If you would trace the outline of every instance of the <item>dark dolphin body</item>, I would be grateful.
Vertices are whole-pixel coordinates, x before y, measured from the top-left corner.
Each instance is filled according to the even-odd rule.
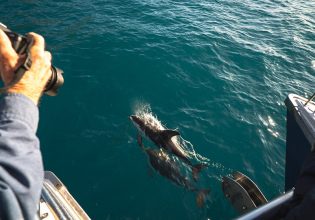
[[[193,165],[190,160],[186,157],[182,151],[171,139],[173,136],[180,135],[179,132],[172,130],[161,130],[158,128],[146,122],[146,120],[137,116],[130,116],[129,118],[138,131],[138,134],[137,138],[140,146],[142,147],[142,140],[141,136],[139,132],[144,136],[148,137],[156,146],[165,150],[170,153],[171,153],[180,158],[186,163],[192,167],[192,172],[194,180],[197,182],[197,179],[198,175],[202,168],[207,167],[207,166],[201,164]]]
[[[166,153],[161,150],[156,149],[148,147],[149,148],[145,148],[141,147],[147,154],[149,158],[149,161],[154,170],[162,176],[168,179],[175,184],[186,189],[190,191],[197,191],[198,193],[196,198],[199,209],[203,207],[203,203],[205,200],[205,196],[210,193],[211,193],[211,191],[207,189],[203,190],[200,190],[189,181],[187,177],[185,177],[181,174],[179,169],[177,166],[176,162],[172,161]]]

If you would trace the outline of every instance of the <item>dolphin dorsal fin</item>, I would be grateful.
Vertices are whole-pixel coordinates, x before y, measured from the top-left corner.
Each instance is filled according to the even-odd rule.
[[[164,134],[167,139],[171,139],[173,136],[180,135],[180,133],[176,131],[172,130],[163,130],[163,132],[162,130],[163,136]]]

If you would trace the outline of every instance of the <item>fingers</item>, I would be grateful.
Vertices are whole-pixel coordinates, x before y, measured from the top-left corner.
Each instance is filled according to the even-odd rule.
[[[0,58],[2,62],[0,63],[6,63],[4,64],[11,66],[9,67],[13,67],[16,63],[19,57],[12,47],[11,41],[10,40],[6,34],[1,30],[0,31]]]
[[[45,50],[45,42],[43,37],[35,33],[31,32],[32,33],[28,33],[34,37],[33,47],[32,45],[31,49],[31,53],[33,61],[36,61],[36,59],[41,59],[39,58],[44,57],[45,53],[44,48]]]
[[[36,73],[41,74],[44,79],[48,77],[48,79],[51,74],[50,68],[51,66],[51,61],[52,57],[50,53],[51,52],[45,51],[45,41],[43,37],[42,36],[32,32],[31,31],[30,35],[34,36],[34,41],[33,45],[31,49],[31,53],[33,62],[31,69]],[[43,76],[45,75],[49,75],[47,77]]]
[[[19,65],[24,62],[23,61],[25,57],[21,56],[20,56],[16,53],[12,47],[11,41],[10,40],[6,34],[1,30],[0,31],[0,68],[1,78],[6,86],[7,85],[12,81],[12,80],[14,76],[14,72],[18,66]]]
[[[33,36],[34,36],[34,42],[33,47],[37,48],[38,46],[38,49],[43,49],[44,51],[45,47],[45,41],[43,37],[42,36],[35,33],[33,32],[28,33]]]
[[[34,58],[44,58],[45,61],[51,63],[52,56],[51,56],[50,52],[46,51],[45,50],[45,41],[43,37],[42,36],[32,32],[31,31],[30,35],[34,36],[34,43],[31,49],[31,52],[33,60],[34,62]]]
[[[48,72],[46,74],[47,79],[50,79],[52,73],[51,70],[51,64],[52,56],[50,52],[46,51],[45,52],[46,65],[48,66]]]
[[[52,58],[52,56],[50,52],[49,51],[45,51],[45,57],[47,61],[51,62]]]
[[[0,55],[4,55],[9,52],[10,53],[11,53],[15,52],[13,48],[12,49],[12,45],[11,42],[6,34],[1,30],[0,31]]]

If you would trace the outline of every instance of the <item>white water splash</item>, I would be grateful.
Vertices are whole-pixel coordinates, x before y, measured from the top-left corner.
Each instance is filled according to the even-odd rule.
[[[173,135],[172,140],[175,145],[179,147],[179,148],[187,158],[195,160],[199,163],[206,164],[204,165],[209,165],[210,163],[210,159],[206,158],[195,152],[193,145],[193,144],[186,140],[181,136],[174,136]],[[136,116],[140,117],[145,119],[146,123],[159,129],[160,130],[165,130],[169,129],[158,120],[157,116],[153,114],[150,104],[146,104],[137,102],[137,107],[134,111]],[[174,160],[179,161],[181,160],[176,157],[172,156]],[[176,130],[178,129],[173,129]]]

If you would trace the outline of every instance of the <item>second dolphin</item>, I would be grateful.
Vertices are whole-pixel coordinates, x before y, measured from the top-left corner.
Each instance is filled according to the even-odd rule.
[[[197,183],[197,178],[199,173],[201,169],[207,167],[206,165],[200,164],[193,165],[189,159],[187,158],[182,150],[177,144],[172,141],[172,137],[178,135],[180,135],[179,132],[172,130],[162,130],[156,126],[153,125],[147,121],[143,118],[136,116],[130,116],[129,118],[134,126],[136,127],[138,131],[137,138],[139,144],[142,148],[142,136],[146,137],[152,141],[156,146],[165,150],[170,153],[171,153],[180,158],[186,163],[192,167],[192,172],[193,178]]]

